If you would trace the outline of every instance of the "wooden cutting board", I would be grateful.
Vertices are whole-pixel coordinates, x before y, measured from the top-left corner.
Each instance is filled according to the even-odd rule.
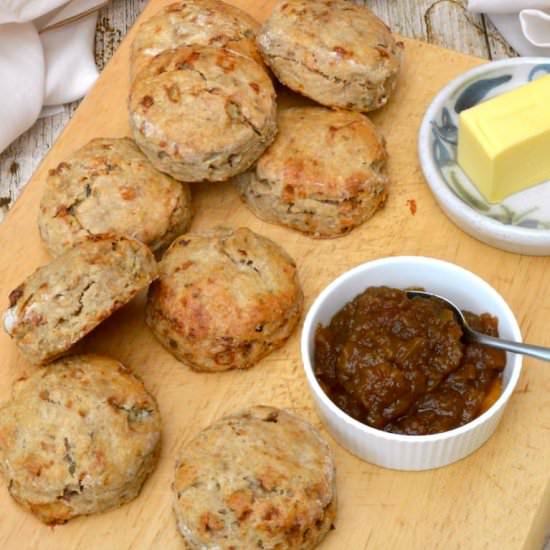
[[[521,381],[497,432],[483,448],[461,462],[439,470],[417,473],[392,472],[360,461],[327,437],[336,455],[339,499],[337,525],[321,546],[323,550],[388,549],[539,549],[550,518],[550,367],[527,358]],[[505,297],[517,316],[526,340],[550,346],[550,259],[509,254],[491,248],[465,235],[442,214],[425,183],[417,160],[416,143],[421,118],[434,94],[452,78],[482,61],[412,40],[406,40],[406,66],[398,90],[388,106],[372,116],[387,137],[392,182],[387,207],[362,227],[340,240],[315,241],[286,229],[263,223],[251,215],[228,185],[198,185],[193,188],[196,214],[192,230],[219,225],[245,225],[283,245],[297,260],[308,307],[321,289],[342,272],[367,260],[390,255],[426,255],[452,261],[484,277]],[[283,349],[271,355],[250,371],[198,375],[173,359],[154,339],[143,322],[143,295],[103,324],[82,343],[81,349],[112,355],[135,370],[158,399],[164,423],[162,455],[158,466],[136,501],[108,513],[76,519],[65,525],[49,528],[18,507],[8,495],[4,481],[0,482],[0,546],[1,550],[182,549],[172,513],[170,488],[177,449],[213,420],[244,406],[261,403],[290,408],[319,426],[306,385],[299,356],[299,330]],[[36,222],[38,205],[47,171],[93,137],[127,135],[128,58],[133,29],[24,191],[0,229],[0,295],[6,308],[8,292],[48,258],[40,242]],[[0,333],[0,403],[9,398],[11,383],[18,377],[33,370],[18,353],[10,338]],[[274,0],[233,0],[260,20],[268,15]],[[164,2],[152,0],[140,18],[144,20]],[[410,200],[416,201],[416,215],[410,208]]]

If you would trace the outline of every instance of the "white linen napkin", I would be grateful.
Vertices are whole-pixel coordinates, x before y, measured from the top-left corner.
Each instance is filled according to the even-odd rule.
[[[51,107],[79,99],[87,92],[98,76],[98,71],[95,65],[93,47],[98,8],[105,4],[106,0],[0,0],[0,109],[0,152],[36,121],[42,110],[50,113],[58,111]]]
[[[550,0],[469,0],[468,9],[473,12],[480,13],[486,13],[504,37],[520,55],[529,56],[550,56]]]

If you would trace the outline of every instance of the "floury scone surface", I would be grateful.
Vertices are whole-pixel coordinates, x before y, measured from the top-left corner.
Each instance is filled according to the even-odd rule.
[[[369,10],[348,0],[279,0],[257,36],[263,58],[280,81],[293,90],[326,106],[361,111],[370,111],[380,108],[387,103],[395,88],[401,67],[403,44],[396,41],[388,27]]]
[[[246,12],[230,4],[216,0],[183,0],[171,4],[161,9],[152,17],[139,26],[131,48],[131,73],[133,77],[151,61],[153,57],[167,50],[189,45],[221,47],[234,50],[261,62],[261,58],[256,45],[255,39],[260,24]]]
[[[386,165],[388,157],[384,138],[371,121],[361,113],[310,106],[280,109],[278,116],[278,134],[275,141],[249,171],[234,178],[234,182],[247,206],[259,217],[268,222],[281,224],[315,238],[326,238],[343,236],[373,216],[384,204],[390,188]]]
[[[276,99],[272,82],[263,66],[248,57],[227,49],[204,46],[189,46],[160,53],[135,78],[130,91],[129,107],[132,132],[136,142],[157,169],[179,180],[188,182],[209,181],[222,181],[247,169],[274,139],[276,132]]]
[[[142,243],[136,240],[112,235],[101,235],[88,238],[47,264],[40,267],[9,294],[9,307],[4,313],[3,319],[4,329],[13,339],[19,350],[33,364],[45,364],[65,353],[77,342],[113,313],[134,298],[139,291],[147,287],[157,276],[157,264],[151,251]]]
[[[245,228],[233,229],[220,227],[202,232],[185,234],[176,240],[166,252],[159,265],[159,279],[150,288],[146,312],[146,322],[162,345],[179,360],[196,370],[212,372],[248,368],[284,344],[296,328],[302,312],[303,296],[294,260],[276,243]]]
[[[331,529],[336,516],[336,478],[334,461],[331,450],[314,427],[294,414],[269,406],[256,406],[224,417],[202,431],[182,449],[176,465],[174,487],[174,507],[178,528],[188,548],[197,550],[221,548],[307,550],[314,549]]]
[[[159,253],[188,228],[192,215],[190,186],[155,170],[149,161],[130,138],[96,138],[77,151],[54,169],[49,172],[42,197],[38,219],[41,237],[51,254],[56,256],[68,250],[79,240],[85,240],[91,235],[107,233],[124,235],[138,240],[148,245],[154,253]]]
[[[156,402],[140,380],[118,361],[97,355],[79,355],[62,359],[16,382],[13,389],[12,400],[0,408],[0,469],[4,475],[10,494],[18,503],[48,524],[63,523],[76,516],[101,512],[124,504],[137,496],[143,483],[156,464],[159,452],[161,422]]]

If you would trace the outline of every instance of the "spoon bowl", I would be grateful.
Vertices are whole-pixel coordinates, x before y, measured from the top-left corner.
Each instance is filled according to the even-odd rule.
[[[424,291],[411,290],[406,292],[407,296],[412,299],[430,299],[437,300],[444,303],[453,313],[456,320],[461,326],[464,340],[469,343],[476,343],[502,350],[530,356],[539,359],[550,361],[550,348],[512,341],[487,335],[476,331],[470,327],[459,307],[449,300],[437,294]]]

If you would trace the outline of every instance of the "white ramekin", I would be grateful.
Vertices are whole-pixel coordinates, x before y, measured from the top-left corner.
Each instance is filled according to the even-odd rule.
[[[521,372],[522,356],[509,353],[503,375],[503,393],[489,410],[468,424],[441,434],[422,436],[407,436],[388,433],[367,426],[349,416],[335,405],[322,390],[314,374],[312,365],[315,330],[319,323],[328,324],[335,313],[369,286],[387,286],[397,288],[420,287],[448,298],[464,309],[477,313],[487,312],[499,318],[499,336],[520,342],[522,338],[520,329],[513,313],[500,294],[481,278],[458,266],[441,260],[424,257],[403,257],[380,258],[361,265],[343,274],[322,291],[309,310],[304,323],[301,340],[302,359],[308,383],[321,419],[337,442],[358,457],[376,465],[399,470],[425,470],[444,466],[463,458],[477,449],[492,435],[517,384]]]

